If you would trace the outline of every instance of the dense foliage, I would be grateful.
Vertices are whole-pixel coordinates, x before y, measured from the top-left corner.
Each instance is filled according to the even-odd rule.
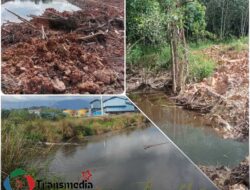
[[[205,37],[211,39],[222,39],[235,36],[236,37],[248,35],[248,0],[195,0],[191,1],[165,0],[127,0],[127,43],[130,44],[140,40],[148,44],[162,43],[166,42],[167,37],[167,29],[170,23],[181,21],[185,29],[186,37],[190,40],[198,40]]]
[[[215,34],[222,39],[234,36],[238,37],[241,36],[246,36],[248,33],[248,26],[249,20],[248,22],[249,8],[248,10],[249,5],[249,1],[247,0],[201,0],[201,1],[206,7],[206,15],[207,31],[211,32]]]
[[[248,4],[249,4],[248,0],[127,0],[127,60],[128,68],[132,68],[131,65],[135,64],[140,67],[146,68],[150,70],[155,69],[170,69],[171,63],[171,50],[170,46],[171,34],[171,27],[175,26],[179,29],[184,30],[186,40],[189,48],[191,43],[191,48],[188,55],[190,73],[189,80],[201,80],[205,77],[209,76],[214,70],[214,65],[213,60],[208,60],[208,58],[200,56],[193,56],[189,53],[194,49],[201,44],[222,43],[237,39],[244,39],[245,36],[248,36]],[[177,47],[178,51],[180,52],[186,47]],[[179,59],[184,56],[179,55]]]
[[[164,35],[165,37],[164,28],[164,14],[159,3],[157,1],[153,0],[127,0],[127,34],[127,42],[134,42],[139,40],[144,43],[146,42],[151,43],[159,43],[163,40],[164,42]]]

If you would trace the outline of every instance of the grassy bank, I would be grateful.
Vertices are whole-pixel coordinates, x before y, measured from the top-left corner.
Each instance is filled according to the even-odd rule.
[[[239,52],[248,49],[248,37],[236,39],[235,38],[222,41],[211,41],[207,40],[196,42],[192,42],[188,43],[189,47],[189,66],[188,81],[193,82],[198,82],[207,77],[211,76],[216,66],[216,61],[211,58],[211,57],[204,55],[203,49],[204,50],[212,46],[217,45],[223,46],[225,51],[231,50],[235,50]],[[171,67],[171,62],[170,49],[168,44],[163,45],[159,47],[143,45],[138,44],[134,46],[128,53],[127,58],[127,63],[129,68],[137,68],[135,67],[144,68],[156,72],[160,70],[169,70]]]
[[[138,113],[128,113],[130,114],[125,114],[91,118],[70,118],[68,117],[57,120],[50,120],[33,117],[29,120],[22,120],[16,121],[17,118],[8,117],[2,120],[2,164],[2,179],[8,175],[13,170],[17,168],[22,168],[35,174],[37,172],[28,163],[33,156],[42,156],[47,154],[51,150],[47,147],[45,148],[40,146],[38,142],[65,142],[72,138],[75,138],[80,140],[87,136],[98,135],[109,132],[124,129],[131,127],[144,127],[146,122],[145,117]]]

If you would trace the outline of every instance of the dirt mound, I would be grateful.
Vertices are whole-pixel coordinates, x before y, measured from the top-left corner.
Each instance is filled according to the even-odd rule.
[[[245,160],[241,162],[238,166],[232,169],[222,166],[223,167],[207,166],[199,166],[201,169],[220,189],[225,190],[245,190],[249,189],[249,158],[246,158]]]
[[[171,81],[171,76],[170,72],[166,71],[151,72],[144,68],[141,68],[134,66],[136,68],[130,69],[132,68],[128,68],[126,73],[127,75],[127,79],[126,84],[127,88],[127,92],[139,91],[141,90],[149,92],[151,90],[164,90],[167,88]]]
[[[248,60],[248,52],[246,51],[239,52],[232,50],[225,51],[222,46],[213,46],[212,48],[206,49],[202,52],[218,62],[218,66],[214,74],[210,77],[205,79],[199,83],[187,85],[186,90],[184,91],[176,98],[179,103],[188,109],[194,110],[208,114],[205,115],[210,119],[212,124],[218,131],[222,132],[225,138],[232,138],[241,139],[248,138],[248,133],[249,129],[248,122]]]
[[[33,16],[31,20],[20,23],[7,23],[2,26],[2,92],[9,94],[24,94],[77,93],[122,93],[124,89],[124,65],[123,61],[124,49],[124,43],[123,10],[118,9],[110,6],[94,6],[93,2],[89,9],[73,12],[58,12],[53,9],[47,9],[42,16]]]

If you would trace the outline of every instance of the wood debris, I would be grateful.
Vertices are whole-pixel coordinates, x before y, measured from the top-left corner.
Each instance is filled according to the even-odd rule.
[[[8,11],[17,16],[23,23],[12,23],[8,22],[2,25],[2,91],[7,94],[38,94],[69,93],[73,94],[80,93],[122,93],[124,86],[124,35],[123,10],[122,3],[119,9],[92,2],[87,9],[74,12],[64,12],[60,13],[53,9],[49,8],[41,16],[31,16],[31,20],[24,19],[9,9]],[[115,57],[120,59],[111,59]]]

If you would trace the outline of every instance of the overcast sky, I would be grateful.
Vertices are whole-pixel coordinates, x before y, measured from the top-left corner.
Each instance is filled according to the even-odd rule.
[[[100,96],[38,96],[30,96],[20,95],[16,95],[14,96],[2,96],[1,102],[2,106],[1,107],[5,109],[22,108],[26,108],[34,106],[52,106],[59,107],[64,106],[64,108],[77,109],[79,109],[78,106],[88,107],[90,101],[94,100],[95,99],[100,98]],[[113,97],[111,96],[103,96],[104,100],[108,98]]]

